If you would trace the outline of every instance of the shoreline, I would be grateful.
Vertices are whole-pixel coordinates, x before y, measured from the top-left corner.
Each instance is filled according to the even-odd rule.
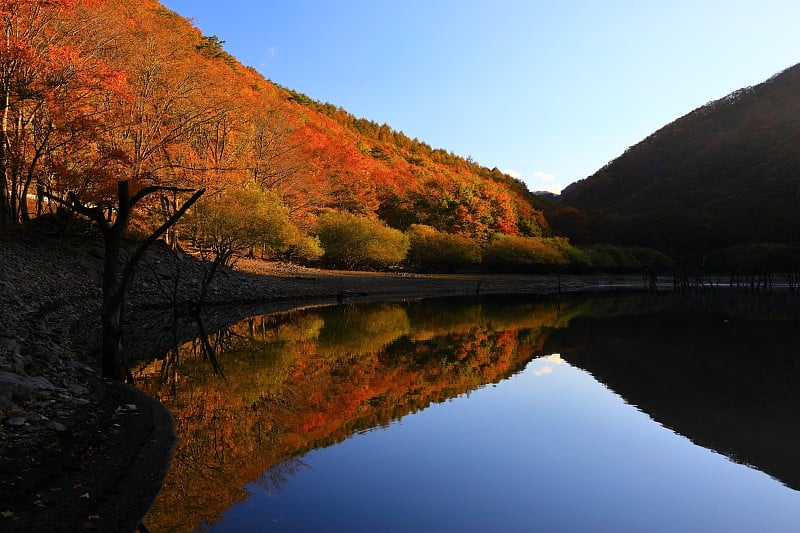
[[[96,242],[86,239],[20,233],[0,236],[3,241],[0,251],[0,502],[0,530],[9,531],[135,530],[156,496],[168,468],[176,438],[170,413],[157,401],[128,385],[104,382],[99,376],[99,310],[102,254]],[[548,294],[559,291],[555,276],[481,275],[424,275],[326,271],[244,259],[233,270],[220,270],[210,289],[204,317],[210,330],[253,314],[285,311],[304,306],[379,300],[474,295],[479,284],[481,294],[514,293]],[[171,302],[196,298],[205,266],[197,260],[156,245],[146,257],[131,288],[125,328],[130,340],[127,350],[144,359],[164,348],[154,338],[172,312]],[[591,288],[596,280],[562,275],[562,291],[569,292]],[[193,335],[190,325],[182,335]]]
[[[0,250],[0,503],[0,528],[4,531],[30,531],[135,530],[158,493],[171,461],[176,439],[171,413],[159,402],[132,386],[102,381],[99,376],[99,319],[102,249],[90,237],[64,238],[21,232],[3,240]],[[499,294],[550,294],[643,289],[645,282],[639,274],[565,275],[471,274],[450,275],[333,271],[242,258],[233,269],[221,269],[211,286],[202,314],[207,332],[252,315],[285,312],[305,307],[366,302]],[[175,312],[172,304],[196,300],[206,265],[184,254],[176,254],[157,243],[146,255],[131,288],[125,326],[128,353],[138,362],[163,355],[176,343],[197,337],[197,325]],[[659,290],[672,290],[671,280],[659,284]]]
[[[176,437],[169,412],[160,403],[132,387],[99,379],[99,294],[102,251],[89,239],[53,238],[29,233],[4,240],[0,255],[0,502],[0,528],[7,531],[135,530],[156,496],[169,466]],[[596,289],[615,276],[497,275],[430,275],[329,271],[244,259],[232,269],[220,270],[210,289],[203,315],[209,331],[246,316],[292,310],[303,306],[483,294],[553,294]],[[189,300],[197,296],[205,266],[197,260],[155,245],[139,270],[130,292],[130,306],[126,316],[127,350],[140,359],[164,354],[166,345],[155,338],[172,313],[172,302]],[[195,335],[191,324],[182,323],[179,338]]]

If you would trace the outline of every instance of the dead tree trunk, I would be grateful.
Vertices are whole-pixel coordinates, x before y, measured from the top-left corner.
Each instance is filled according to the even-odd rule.
[[[105,378],[121,381],[127,378],[129,372],[126,358],[122,348],[122,313],[130,284],[133,279],[136,267],[150,245],[154,242],[179,220],[183,215],[200,197],[204,193],[204,189],[197,190],[168,220],[141,242],[121,269],[120,254],[123,235],[129,222],[132,209],[141,199],[154,192],[161,191],[186,192],[187,189],[157,186],[145,187],[134,195],[130,195],[128,181],[119,181],[118,186],[116,216],[112,219],[114,209],[105,210],[101,207],[91,207],[81,202],[73,195],[70,202],[48,195],[53,200],[94,221],[100,229],[104,240],[104,263],[102,285],[101,325],[102,329],[102,373]]]

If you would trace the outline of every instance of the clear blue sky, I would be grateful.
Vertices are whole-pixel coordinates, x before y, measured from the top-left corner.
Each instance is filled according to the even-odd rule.
[[[521,177],[532,190],[557,190],[589,175],[658,128],[701,105],[745,86],[756,84],[800,61],[800,0],[760,0],[584,0],[319,0],[163,0],[162,4],[188,18],[207,35],[216,35],[225,42],[224,49],[277,83],[341,107],[357,116],[387,124],[411,137]]]

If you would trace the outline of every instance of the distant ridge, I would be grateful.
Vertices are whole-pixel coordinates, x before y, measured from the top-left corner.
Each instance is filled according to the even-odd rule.
[[[696,251],[746,242],[800,242],[800,65],[795,65],[754,86],[741,89],[701,107],[665,126],[627,150],[593,175],[566,188],[559,197],[562,203],[590,214],[592,240],[656,246],[668,252]]]
[[[541,197],[549,199],[555,199],[559,197],[559,195],[550,191],[534,191],[532,194],[538,197]]]

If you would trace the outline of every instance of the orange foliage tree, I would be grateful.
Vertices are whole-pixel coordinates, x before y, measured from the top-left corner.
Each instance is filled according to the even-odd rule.
[[[77,16],[78,1],[71,0],[18,0],[0,4],[0,25],[4,31],[0,49],[0,223],[22,222],[29,218],[28,197],[35,185],[52,191],[56,185],[56,174],[72,186],[88,184],[87,175],[96,174],[102,163],[115,158],[96,141],[109,124],[109,109],[103,103],[125,97],[124,74],[110,67],[101,57],[105,41],[93,38],[96,32],[95,19]]]

